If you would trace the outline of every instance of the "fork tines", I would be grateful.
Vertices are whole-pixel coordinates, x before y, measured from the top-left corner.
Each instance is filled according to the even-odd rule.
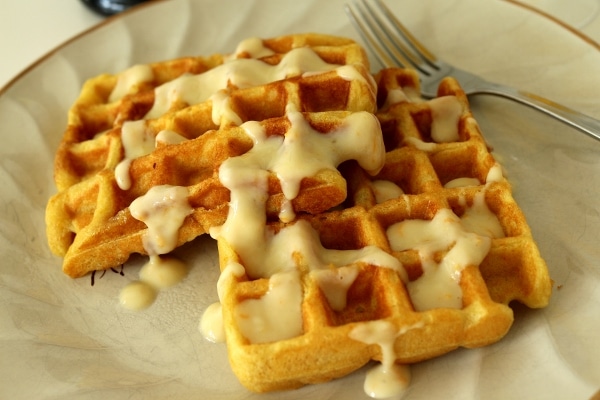
[[[379,62],[385,67],[399,66],[407,68],[413,68],[426,75],[432,75],[437,69],[435,56],[421,43],[412,35],[381,0],[353,0],[352,3],[346,4],[345,9],[353,25],[370,48]]]

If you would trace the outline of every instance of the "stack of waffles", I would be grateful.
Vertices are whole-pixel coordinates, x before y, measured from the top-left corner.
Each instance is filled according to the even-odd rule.
[[[221,272],[217,287],[220,301],[217,306],[232,368],[244,387],[259,392],[288,389],[341,377],[376,359],[382,363],[369,375],[365,388],[373,395],[393,393],[408,380],[404,365],[439,356],[459,347],[480,347],[502,339],[513,323],[512,300],[536,309],[547,305],[551,290],[547,269],[499,165],[489,151],[458,82],[448,77],[440,86],[436,100],[420,99],[418,77],[411,70],[385,69],[371,77],[365,52],[349,39],[309,34],[242,42],[235,53],[138,66],[116,76],[107,75],[88,81],[69,116],[69,125],[56,158],[56,182],[59,192],[47,204],[48,240],[53,251],[64,258],[63,271],[73,277],[124,263],[133,252],[158,257],[206,232],[217,239]],[[211,327],[213,312],[205,314],[207,331],[218,332],[220,327]],[[385,380],[393,387],[377,386]]]

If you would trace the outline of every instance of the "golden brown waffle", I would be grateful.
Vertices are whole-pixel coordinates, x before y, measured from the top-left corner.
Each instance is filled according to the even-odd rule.
[[[47,235],[52,252],[65,258],[63,269],[69,276],[80,276],[90,271],[114,267],[125,262],[132,253],[146,253],[140,240],[146,228],[143,223],[131,217],[128,207],[133,200],[147,193],[155,185],[174,185],[187,187],[190,193],[189,201],[195,210],[180,228],[178,244],[184,243],[222,223],[227,211],[228,192],[218,181],[218,168],[222,161],[252,147],[252,141],[236,126],[248,121],[263,121],[270,134],[282,134],[288,121],[284,117],[287,108],[310,113],[332,111],[331,115],[321,114],[310,118],[325,131],[342,117],[337,111],[375,111],[375,89],[364,50],[347,39],[311,34],[289,36],[261,41],[258,47],[242,43],[234,55],[179,60],[151,65],[157,79],[147,88],[143,84],[130,86],[130,93],[113,102],[105,103],[119,78],[105,76],[88,81],[70,114],[69,125],[57,153],[55,178],[59,193],[50,199],[46,212]],[[289,69],[284,78],[254,86],[246,84],[242,89],[229,84],[217,97],[191,105],[175,101],[165,113],[153,118],[141,119],[152,106],[155,86],[162,82],[170,83],[181,72],[207,72],[224,62],[235,62],[235,57],[251,57],[247,50],[270,53],[255,61],[274,67],[284,60]],[[345,184],[334,173],[324,172],[302,183],[303,193],[292,203],[297,212],[320,212],[342,201],[345,196]],[[152,142],[165,132],[175,134],[177,144],[157,142],[156,147],[130,158],[126,174],[130,181],[124,186],[115,171],[128,155],[123,139],[125,131],[141,131],[146,141]],[[293,60],[284,58],[295,49],[310,49],[318,59],[316,71],[307,59]],[[269,202],[270,212],[274,212],[281,202],[277,195],[278,184],[274,181]],[[324,194],[327,200],[309,193],[317,188]],[[216,99],[226,100],[226,106],[215,106]],[[219,108],[221,112],[215,122],[215,108]]]
[[[459,347],[473,348],[494,343],[504,336],[513,322],[513,312],[508,305],[513,299],[533,308],[544,307],[550,298],[551,286],[546,266],[538,251],[524,216],[512,197],[510,185],[502,176],[500,168],[490,153],[469,108],[467,99],[455,80],[449,78],[440,85],[438,101],[426,102],[416,98],[419,88],[418,77],[411,71],[392,69],[378,73],[379,117],[387,153],[384,168],[373,177],[352,161],[339,167],[348,182],[349,195],[343,207],[317,215],[303,215],[291,223],[269,222],[264,237],[268,244],[272,235],[283,243],[275,250],[290,257],[281,265],[272,265],[269,274],[250,264],[264,262],[245,256],[225,237],[218,238],[221,273],[219,288],[229,359],[235,374],[248,389],[260,392],[293,388],[343,376],[361,367],[371,360],[380,360],[387,369],[394,363],[409,364],[439,356]],[[433,278],[444,266],[451,269],[440,287],[450,294],[440,297]],[[312,244],[301,247],[297,243],[307,241]]]

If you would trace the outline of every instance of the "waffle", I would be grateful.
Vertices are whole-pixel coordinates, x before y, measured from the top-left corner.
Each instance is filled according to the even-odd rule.
[[[148,254],[141,239],[147,231],[145,224],[132,216],[129,207],[132,201],[145,195],[154,185],[187,187],[193,212],[183,221],[176,246],[208,232],[209,228],[223,223],[228,209],[229,191],[221,185],[218,176],[219,165],[228,158],[239,155],[252,147],[252,141],[245,133],[244,122],[261,122],[270,136],[282,134],[290,122],[285,116],[287,109],[307,113],[309,121],[324,131],[338,124],[348,111],[375,111],[375,88],[364,51],[350,40],[320,35],[292,35],[249,45],[244,41],[233,55],[180,60],[150,65],[160,79],[145,88],[146,83],[129,84],[129,93],[107,104],[109,88],[115,89],[119,78],[102,76],[88,82],[70,113],[69,124],[57,153],[55,179],[59,192],[49,200],[46,215],[47,235],[51,250],[64,258],[63,271],[74,278],[92,271],[111,268],[124,263],[132,253]],[[236,64],[240,57],[251,56],[246,48],[257,54],[270,53],[250,62],[260,72],[271,71],[266,83],[233,85],[228,83],[204,100],[192,104],[176,99],[162,112],[152,116],[154,94],[165,88],[154,84],[166,81],[166,85],[179,84],[215,71],[218,65]],[[294,211],[317,213],[343,201],[346,191],[344,182],[337,171],[323,171],[302,183],[302,192],[291,204]],[[282,203],[282,192],[274,176],[270,185],[269,212],[277,214]],[[185,80],[171,79],[186,69],[204,71],[197,75],[184,75]],[[274,70],[284,71],[283,75],[272,74]]]
[[[373,359],[382,362],[370,379],[376,381],[378,374],[394,381],[394,374],[402,374],[399,364],[410,364],[436,357],[460,347],[475,348],[501,340],[513,323],[512,300],[534,308],[546,306],[552,289],[545,262],[541,257],[526,221],[497,162],[493,158],[470,111],[467,98],[456,81],[448,77],[439,87],[438,98],[427,102],[418,98],[419,82],[415,72],[391,68],[377,73],[379,118],[386,151],[385,162],[380,171],[367,171],[352,160],[338,167],[348,184],[348,197],[342,205],[317,215],[303,214],[287,223],[271,219],[257,221],[247,247],[235,236],[235,215],[227,218],[228,231],[217,236],[221,271],[218,288],[230,366],[244,386],[256,392],[290,389],[340,377],[360,368]]]

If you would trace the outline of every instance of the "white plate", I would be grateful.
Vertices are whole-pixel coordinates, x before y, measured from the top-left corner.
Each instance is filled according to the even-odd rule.
[[[189,277],[176,288],[162,293],[154,307],[141,313],[126,312],[116,304],[118,292],[128,281],[136,279],[138,265],[125,267],[124,276],[109,271],[92,285],[89,277],[72,281],[60,272],[61,260],[51,255],[45,240],[44,211],[47,198],[55,192],[52,177],[53,157],[65,125],[67,111],[85,79],[103,72],[116,72],[134,64],[187,55],[232,51],[239,40],[251,36],[271,37],[287,33],[313,31],[357,37],[346,20],[341,1],[302,1],[172,0],[151,5],[112,19],[52,52],[0,93],[0,190],[0,398],[51,399],[258,398],[363,399],[364,369],[337,381],[282,394],[252,395],[242,388],[229,369],[225,346],[207,343],[196,329],[202,312],[216,297],[217,261],[213,242],[204,237],[177,251],[192,267]],[[462,350],[413,367],[413,382],[406,399],[484,398],[587,399],[600,388],[600,267],[600,203],[600,144],[527,108],[497,98],[473,97],[472,106],[486,137],[505,166],[556,284],[550,307],[535,312],[517,306],[515,325],[503,341],[484,349]],[[563,27],[512,3],[493,0],[405,0],[390,5],[413,31],[441,57],[489,78],[536,92],[598,117],[600,50]]]

